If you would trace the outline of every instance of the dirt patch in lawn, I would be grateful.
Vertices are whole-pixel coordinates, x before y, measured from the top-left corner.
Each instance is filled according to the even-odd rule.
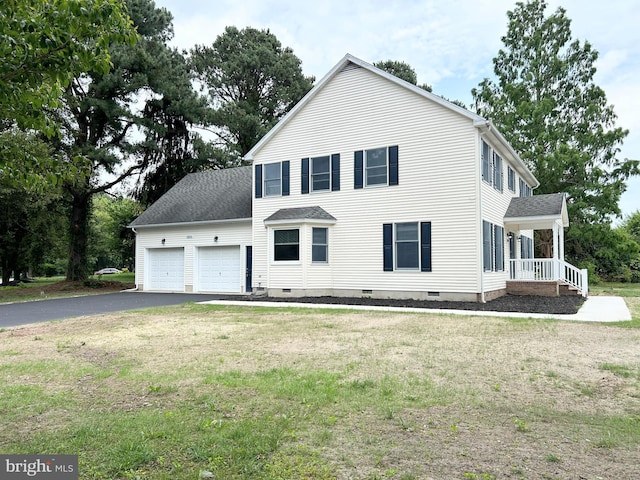
[[[111,314],[0,331],[0,351],[4,385],[39,384],[47,391],[79,386],[68,406],[70,417],[82,417],[83,412],[151,409],[195,412],[214,426],[264,417],[292,419],[277,454],[286,457],[288,450],[301,447],[321,458],[338,479],[612,479],[640,479],[640,364],[638,360],[639,331],[607,325],[541,320],[385,312],[336,312],[190,305],[166,308],[161,311]],[[177,459],[202,437],[207,429],[171,446],[174,432],[167,431],[160,450]],[[206,460],[194,466],[194,474],[174,478],[197,478],[198,472],[214,468]],[[45,415],[25,404],[23,413],[28,420]],[[0,449],[8,452],[10,429],[0,434]],[[24,429],[21,435],[42,435],[42,431]],[[212,443],[207,455],[214,457],[218,448]],[[317,478],[300,474],[288,478]],[[17,422],[21,414],[9,412]]]

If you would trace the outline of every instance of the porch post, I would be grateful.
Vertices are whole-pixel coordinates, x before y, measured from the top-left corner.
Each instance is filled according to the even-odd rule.
[[[560,273],[559,264],[559,232],[558,223],[554,221],[553,228],[553,272],[554,280],[559,280],[559,271]]]
[[[565,260],[565,253],[564,234],[564,229],[561,224],[560,226],[559,224],[559,259],[563,261]]]

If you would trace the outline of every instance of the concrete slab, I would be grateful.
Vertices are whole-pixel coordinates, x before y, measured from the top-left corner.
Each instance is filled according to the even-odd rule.
[[[552,314],[480,311],[445,309],[434,309],[402,307],[369,306],[359,305],[297,303],[293,302],[252,301],[214,300],[197,303],[204,304],[211,304],[245,306],[276,307],[283,307],[337,309],[384,311],[419,313],[433,313],[451,315],[529,318],[551,319],[575,321],[606,322],[630,321],[632,318],[629,310],[623,298],[610,296],[590,296],[576,314]]]

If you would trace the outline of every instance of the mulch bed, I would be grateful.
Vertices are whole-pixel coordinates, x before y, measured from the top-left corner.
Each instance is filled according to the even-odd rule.
[[[404,300],[396,299],[381,299],[361,297],[333,297],[329,296],[317,297],[271,297],[259,295],[255,296],[244,296],[226,297],[226,299],[233,300],[260,301],[287,302],[326,304],[405,307],[435,309],[448,309],[482,311],[533,313],[556,314],[575,314],[585,301],[583,297],[578,295],[554,297],[506,295],[485,303],[446,301]]]

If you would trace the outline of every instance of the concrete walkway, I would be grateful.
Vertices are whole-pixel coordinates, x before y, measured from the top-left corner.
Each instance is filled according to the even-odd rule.
[[[623,298],[611,296],[590,296],[576,314],[552,314],[480,311],[444,309],[434,309],[402,307],[369,306],[357,305],[296,303],[292,302],[250,301],[214,300],[197,303],[208,304],[272,307],[290,307],[336,309],[365,310],[422,313],[455,314],[455,315],[521,318],[534,318],[594,322],[610,322],[629,321],[633,318]]]

